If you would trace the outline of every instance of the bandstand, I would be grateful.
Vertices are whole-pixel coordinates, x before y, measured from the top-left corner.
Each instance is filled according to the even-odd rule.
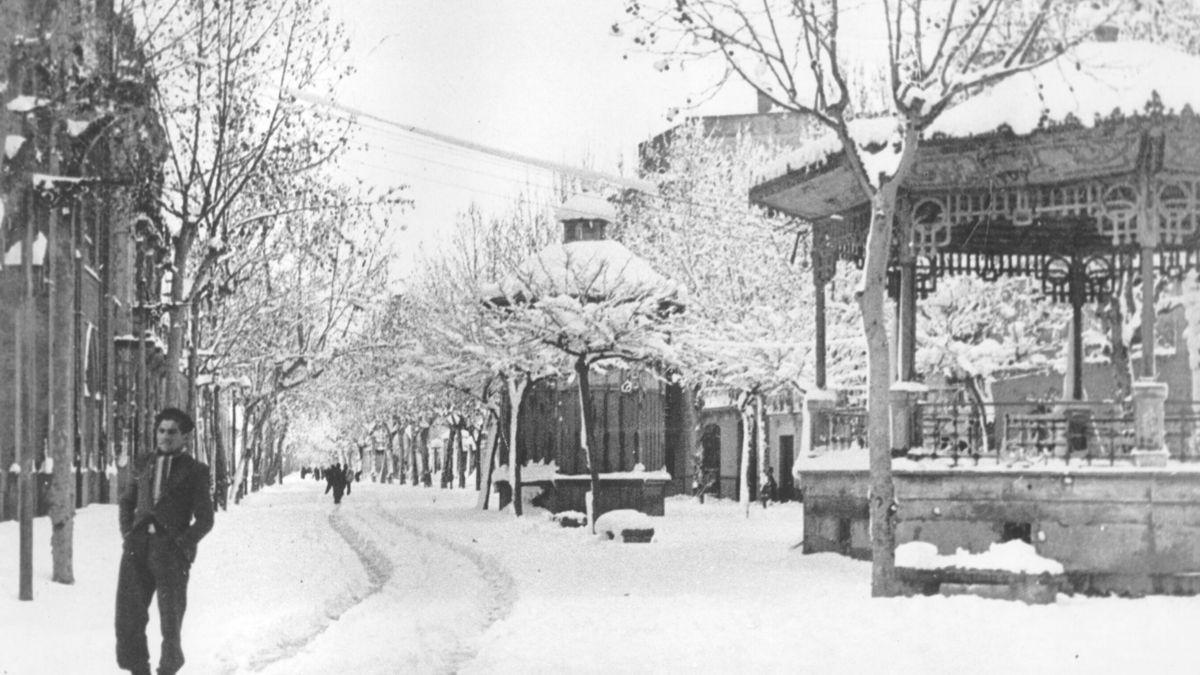
[[[1076,54],[1022,73],[951,107],[924,131],[915,164],[900,188],[889,267],[889,292],[897,301],[896,380],[913,381],[917,304],[947,275],[974,274],[986,280],[1017,274],[1038,279],[1046,296],[1073,307],[1068,395],[1042,417],[1013,415],[998,446],[1012,451],[1031,433],[1040,443],[1050,435],[1063,441],[1033,462],[1006,463],[998,451],[991,467],[956,456],[965,443],[945,444],[945,433],[930,434],[920,418],[919,387],[893,386],[893,450],[899,456],[922,444],[939,443],[954,450],[952,462],[923,464],[906,459],[895,462],[897,491],[901,498],[899,540],[925,538],[945,549],[1016,537],[1027,539],[1087,577],[1081,587],[1164,591],[1162,575],[1200,571],[1200,546],[1192,542],[1200,532],[1200,472],[1176,460],[1191,458],[1186,442],[1167,450],[1166,384],[1157,377],[1154,340],[1145,338],[1130,407],[1103,413],[1084,400],[1082,331],[1084,305],[1107,298],[1120,275],[1130,274],[1142,288],[1141,335],[1154,335],[1156,285],[1200,269],[1200,120],[1200,59],[1164,47],[1134,42],[1082,44]],[[837,260],[862,261],[871,205],[839,148],[830,151],[813,153],[752,189],[751,201],[810,223],[818,321],[816,380],[824,388],[824,295]],[[865,507],[855,493],[866,482],[864,471],[801,472],[806,504],[806,550],[865,551]],[[891,153],[887,137],[860,139],[863,156]],[[823,519],[822,497],[840,495],[845,499]],[[1097,555],[1096,548],[1128,547],[1129,555]],[[1013,473],[1038,476],[1014,489]],[[1079,472],[1105,473],[1076,482]],[[876,120],[857,128],[880,129]]]

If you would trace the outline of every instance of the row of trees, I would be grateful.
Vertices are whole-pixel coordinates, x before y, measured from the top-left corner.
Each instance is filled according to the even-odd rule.
[[[288,428],[307,411],[287,397],[324,373],[328,365],[344,355],[365,315],[385,299],[387,262],[383,246],[390,219],[407,204],[400,190],[384,190],[342,178],[337,161],[353,144],[348,122],[298,103],[286,92],[297,90],[329,92],[350,71],[344,57],[349,45],[324,0],[257,0],[243,3],[171,2],[145,0],[130,7],[138,22],[156,72],[155,103],[162,119],[168,152],[158,206],[170,235],[171,258],[163,312],[167,315],[167,363],[187,363],[186,369],[168,368],[167,402],[197,411],[200,382],[223,383],[239,396],[236,417],[222,415],[219,401],[203,410],[214,438],[223,439],[222,425],[237,420],[241,427],[240,457],[232,457],[233,447],[217,447],[211,458],[218,484],[230,488],[234,500],[283,471]]]

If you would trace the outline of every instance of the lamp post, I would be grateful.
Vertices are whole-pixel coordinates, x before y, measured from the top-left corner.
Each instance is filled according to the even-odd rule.
[[[20,306],[15,315],[15,355],[14,364],[15,410],[14,421],[16,460],[18,472],[18,493],[17,506],[19,526],[19,599],[24,601],[33,600],[32,581],[32,522],[35,503],[34,496],[35,439],[36,405],[36,360],[32,351],[35,343],[34,296],[34,283],[33,268],[43,261],[35,259],[35,226],[28,199],[22,214],[25,224],[21,248],[21,266],[24,285]]]

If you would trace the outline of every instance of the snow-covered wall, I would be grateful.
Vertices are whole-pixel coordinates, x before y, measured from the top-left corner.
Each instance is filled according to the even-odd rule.
[[[1076,591],[1129,594],[1195,592],[1200,589],[1187,575],[1200,571],[1200,471],[1096,468],[1026,471],[997,470],[895,471],[895,482],[899,502],[897,544],[918,540],[935,544],[942,555],[953,554],[960,548],[977,553],[1008,537],[1027,535],[1040,556],[1060,561]],[[869,482],[866,470],[808,471],[802,474],[805,506],[804,552],[834,551],[860,558],[870,557],[866,492]]]

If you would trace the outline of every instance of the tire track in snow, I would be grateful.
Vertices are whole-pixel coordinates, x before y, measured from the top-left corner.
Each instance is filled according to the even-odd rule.
[[[483,620],[475,637],[481,637],[491,626],[507,617],[514,605],[517,597],[516,583],[510,573],[493,557],[418,526],[407,520],[380,508],[380,514],[387,520],[411,534],[467,560],[475,567],[485,586],[484,591],[476,599],[482,611]],[[456,644],[448,659],[455,671],[473,660],[478,651],[478,645]]]
[[[367,537],[352,527],[340,513],[339,508],[328,513],[328,521],[332,530],[342,538],[358,558],[367,575],[369,583],[367,592],[335,611],[326,614],[327,621],[323,622],[313,631],[279,643],[268,653],[252,658],[248,665],[253,672],[259,672],[275,664],[293,657],[325,632],[349,611],[380,591],[394,573],[394,566],[391,559]]]
[[[476,657],[480,646],[480,639],[487,630],[510,613],[516,598],[516,584],[510,574],[492,557],[442,536],[387,510],[386,503],[368,502],[371,507],[344,513],[336,511],[329,514],[330,525],[359,558],[371,582],[367,592],[333,614],[317,630],[278,646],[271,653],[251,662],[253,671],[277,670],[297,658],[304,663],[303,654],[352,611],[383,591],[411,593],[431,583],[456,591],[456,597],[469,608],[462,617],[469,623],[447,623],[446,617],[411,616],[415,637],[425,651],[420,664],[437,672],[456,672]],[[411,662],[394,664],[401,668],[417,665]],[[472,626],[464,635],[461,627]]]

